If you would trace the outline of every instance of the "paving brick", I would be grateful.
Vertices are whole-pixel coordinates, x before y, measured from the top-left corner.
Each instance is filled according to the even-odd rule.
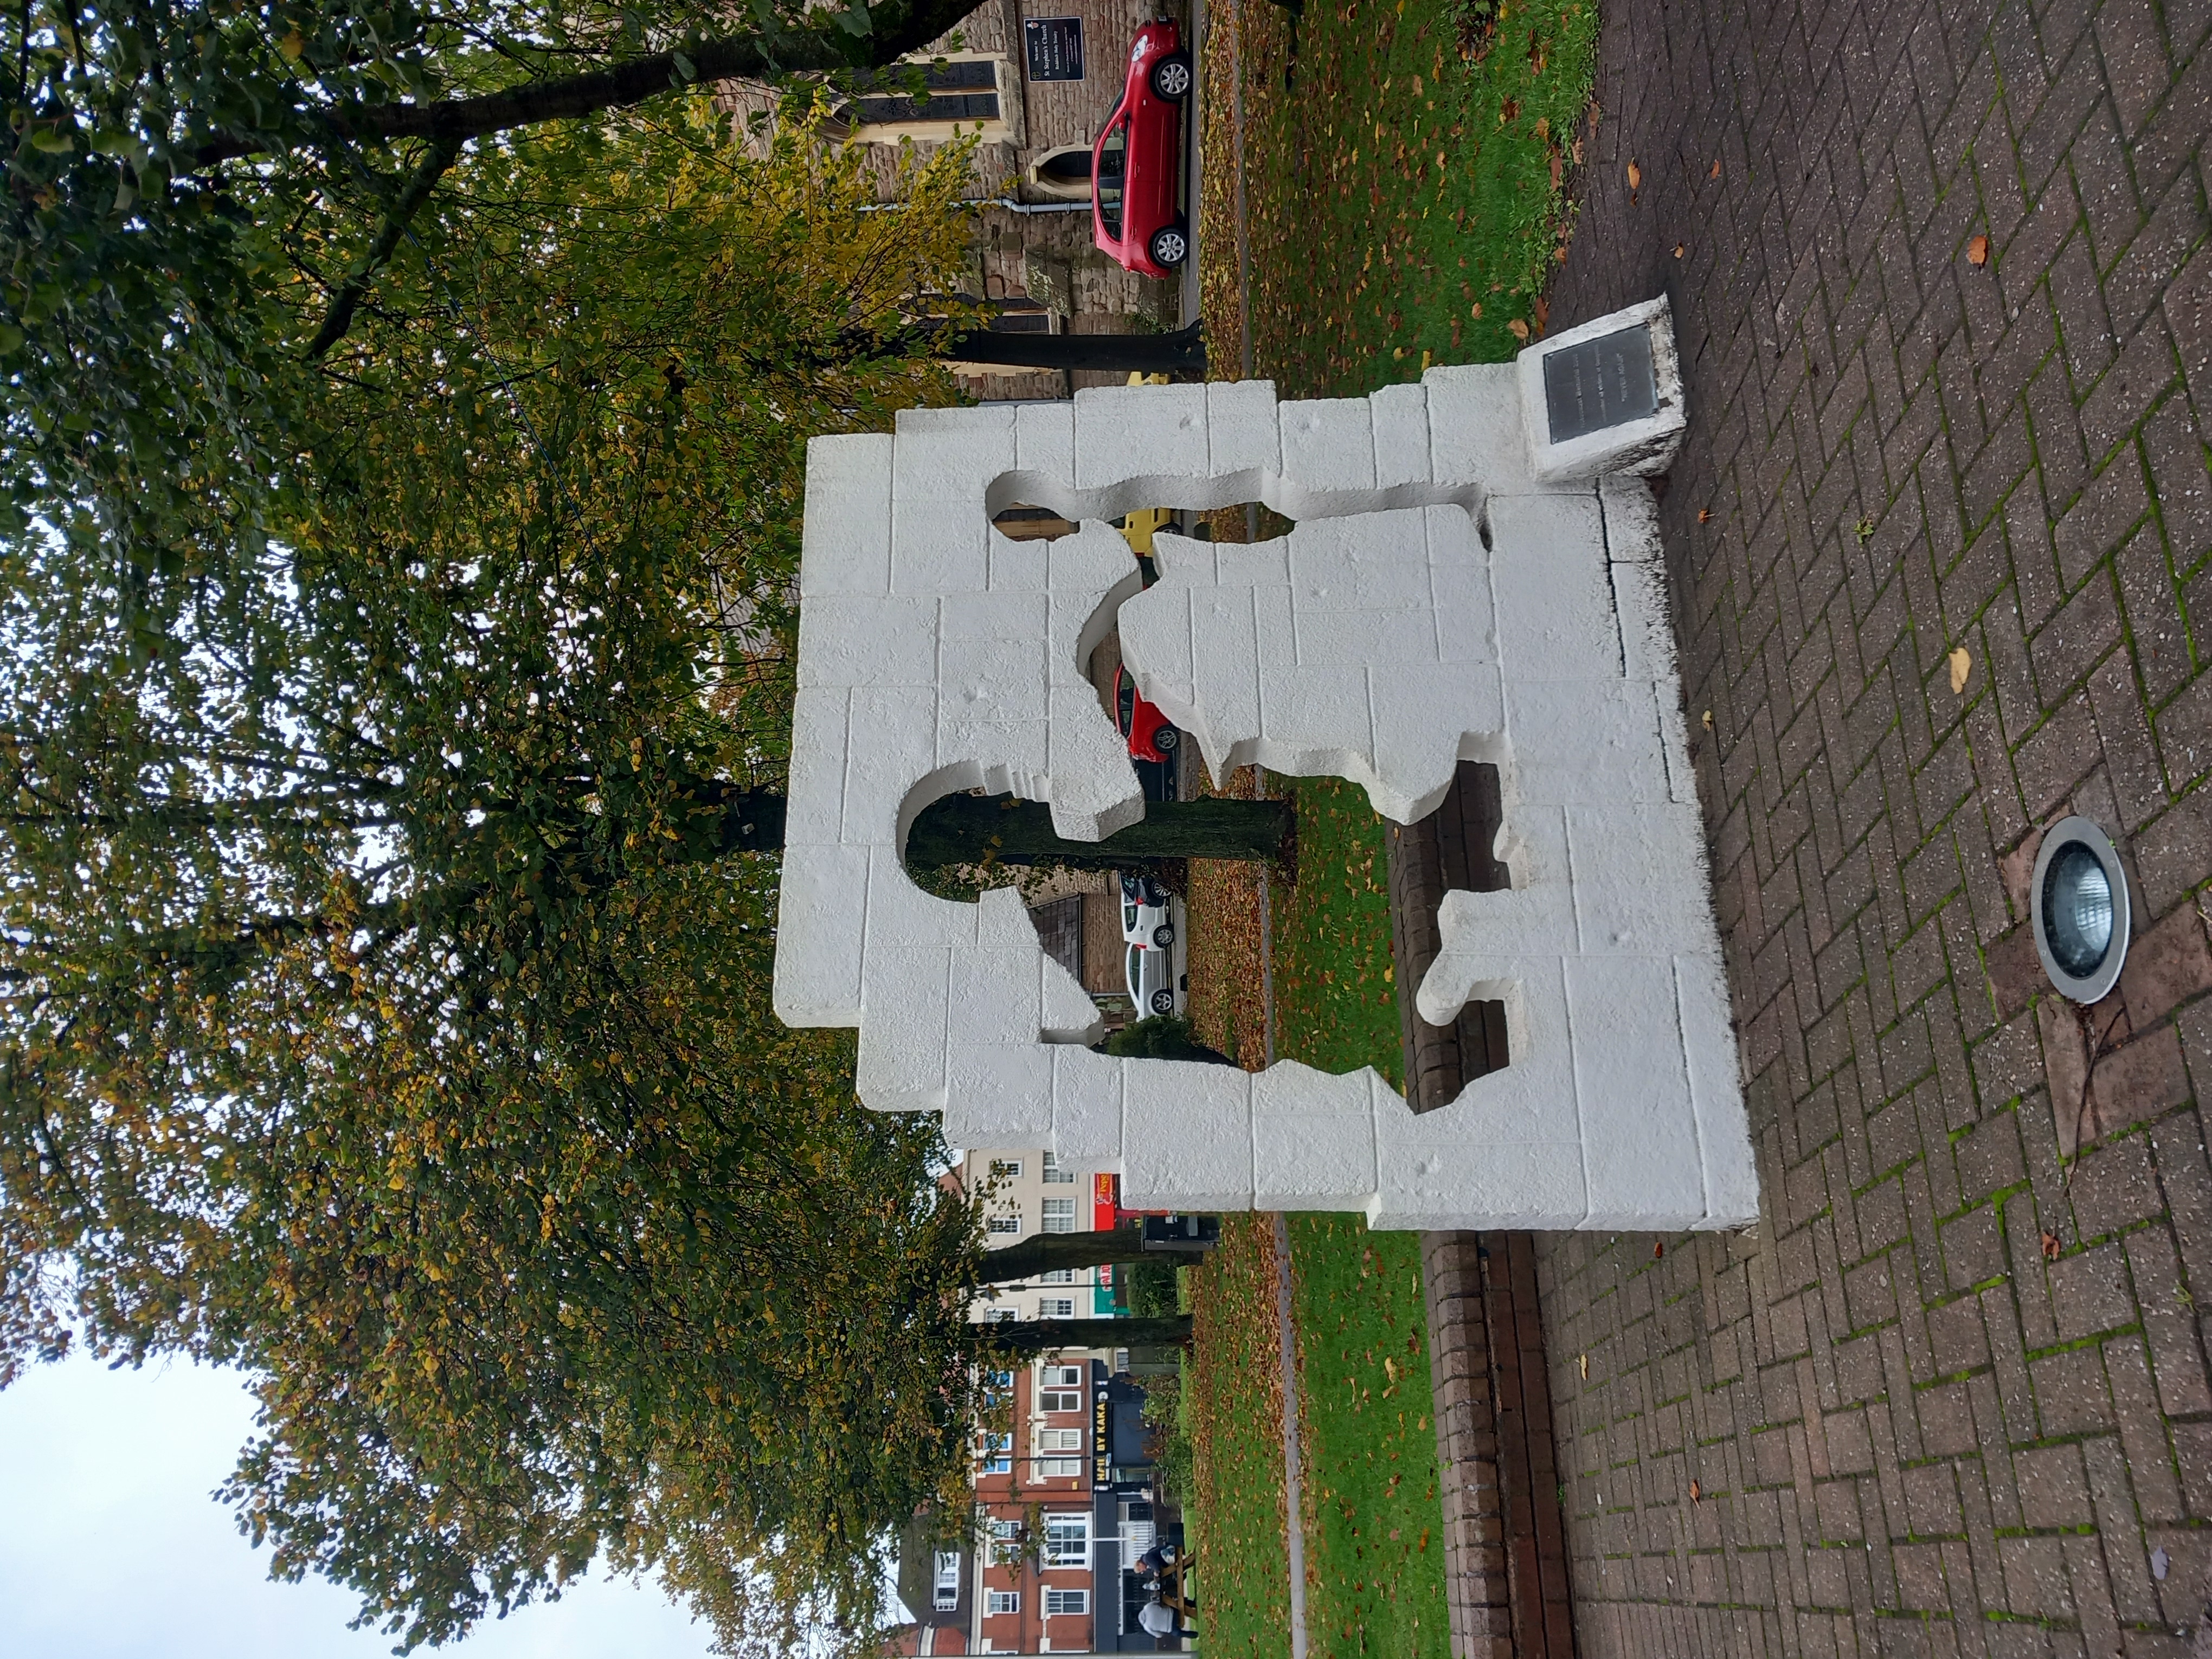
[[[1653,178],[1646,203],[1695,209],[1711,246],[1679,267],[1656,216],[1596,187],[1550,299],[1555,327],[1631,302],[1668,278],[1686,351],[1692,426],[1661,507],[1691,707],[1714,708],[1717,741],[1698,760],[1766,1193],[1758,1234],[1639,1273],[1601,1238],[1538,1241],[1552,1345],[1606,1358],[1550,1370],[1562,1421],[1601,1425],[1603,1505],[1570,1499],[1577,1652],[2151,1655],[2202,1616],[2212,1547],[2181,1522],[2212,1517],[2212,1384],[2193,1296],[2212,1296],[2212,1176],[2191,1081],[2212,1086],[2212,944],[2197,900],[2212,875],[2212,677],[2198,670],[2212,614],[2212,495],[2203,438],[2212,403],[2212,268],[2200,160],[2212,121],[2212,7],[2136,0],[1972,1],[1900,10],[1690,0],[1665,8],[1602,4],[1597,178],[1632,155],[1726,158],[1723,179]],[[2044,982],[2023,921],[2037,826],[2070,809],[2118,833],[2146,907],[2120,994],[2090,1017],[2111,1038],[2083,1114],[2084,1026]],[[1682,1515],[1685,1459],[1736,1457],[1741,1495]],[[1732,1603],[1718,1635],[1677,1605],[1691,1591]],[[1966,696],[1951,694],[1942,655],[1956,643],[1972,654]],[[2173,1577],[2150,1578],[2147,1528],[2164,1528]],[[1968,266],[1964,239],[1985,229],[1996,257]]]

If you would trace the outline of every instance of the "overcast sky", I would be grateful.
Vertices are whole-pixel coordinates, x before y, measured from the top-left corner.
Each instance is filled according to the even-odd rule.
[[[368,1659],[391,1651],[391,1638],[344,1628],[357,1607],[352,1595],[319,1580],[298,1586],[270,1583],[266,1559],[234,1531],[228,1510],[210,1498],[251,1429],[251,1401],[234,1374],[179,1364],[114,1373],[88,1359],[39,1368],[0,1395],[0,1654],[64,1659]],[[701,1659],[710,1637],[653,1588],[597,1579],[550,1606],[532,1606],[441,1651],[451,1659]]]

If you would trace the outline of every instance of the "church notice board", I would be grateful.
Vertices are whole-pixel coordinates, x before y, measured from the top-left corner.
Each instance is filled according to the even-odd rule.
[[[1027,78],[1032,82],[1074,82],[1085,79],[1082,19],[1075,16],[1024,20],[1024,33]]]

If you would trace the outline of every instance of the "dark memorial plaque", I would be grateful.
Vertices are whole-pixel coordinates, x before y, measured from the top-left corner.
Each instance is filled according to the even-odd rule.
[[[1650,416],[1658,409],[1650,327],[1639,325],[1550,352],[1543,360],[1547,421],[1551,443],[1558,444],[1611,427]]]
[[[1026,20],[1024,26],[1028,79],[1032,82],[1076,82],[1085,79],[1082,19],[1074,16]]]

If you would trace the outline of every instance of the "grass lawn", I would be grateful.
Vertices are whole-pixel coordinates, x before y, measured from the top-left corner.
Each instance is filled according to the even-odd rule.
[[[1241,70],[1255,373],[1277,380],[1285,396],[1355,396],[1417,375],[1426,362],[1503,362],[1542,327],[1541,289],[1573,225],[1566,190],[1589,131],[1597,19],[1595,0],[1503,0],[1487,24],[1473,6],[1444,0],[1311,0],[1297,21],[1279,6],[1246,0],[1239,40],[1220,9],[1205,63],[1201,289],[1214,375],[1235,377],[1238,359],[1233,104]]]

